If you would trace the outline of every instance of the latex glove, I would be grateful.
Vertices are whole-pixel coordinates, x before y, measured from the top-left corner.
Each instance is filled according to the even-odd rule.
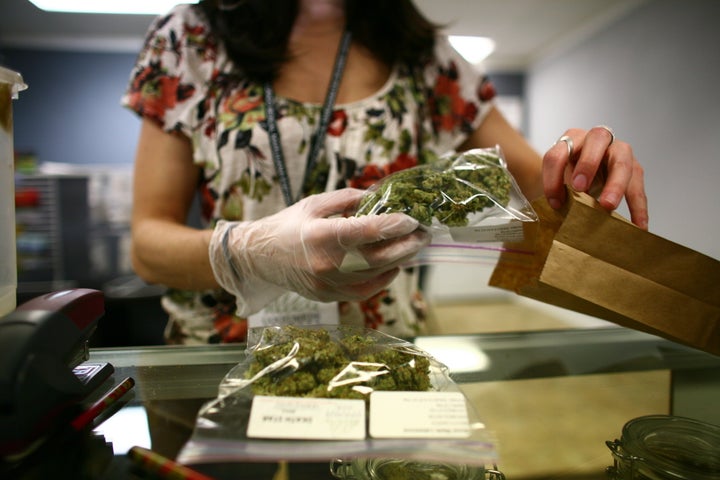
[[[287,290],[294,291],[309,299],[318,301],[357,300],[368,298],[385,288],[399,272],[399,266],[417,254],[430,240],[430,235],[419,227],[418,221],[406,215],[398,213],[357,217],[336,217],[354,211],[363,193],[362,189],[344,189],[311,196],[271,216],[251,222],[218,222],[212,236],[209,249],[210,262],[219,284],[237,298],[238,315],[247,316],[260,310],[271,301]],[[356,267],[348,267],[348,258]],[[359,257],[361,266],[357,267]]]

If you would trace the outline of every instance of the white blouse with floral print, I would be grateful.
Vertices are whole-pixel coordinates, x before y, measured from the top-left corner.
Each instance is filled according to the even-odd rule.
[[[131,75],[129,87],[122,99],[123,105],[161,125],[164,130],[182,133],[192,141],[194,163],[202,170],[199,191],[203,223],[210,229],[219,220],[256,220],[286,207],[272,159],[266,127],[262,85],[238,76],[221,43],[214,36],[198,5],[180,5],[153,22]],[[433,61],[415,68],[397,64],[383,87],[372,96],[352,103],[335,105],[323,149],[311,174],[312,184],[305,195],[347,187],[366,188],[389,173],[431,161],[458,146],[479,125],[490,108],[496,91],[485,75],[454,51],[444,35],[437,37]],[[170,289],[162,300],[170,318],[167,333],[169,343],[211,343],[245,341],[247,321],[234,315],[234,298],[224,291],[187,292]],[[359,323],[398,336],[410,336],[422,331],[424,306],[416,269],[404,269],[388,289],[363,302],[339,302],[340,323]],[[288,98],[276,97],[278,125],[290,183],[295,197],[304,175],[309,142],[319,120],[321,105],[298,102]]]

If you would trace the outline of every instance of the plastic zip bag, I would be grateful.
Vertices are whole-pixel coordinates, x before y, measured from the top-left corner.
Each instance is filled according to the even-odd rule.
[[[366,458],[391,458],[443,465],[457,464],[480,467],[497,464],[497,454],[493,437],[450,376],[447,368],[412,343],[363,327],[341,326],[299,327],[283,326],[250,330],[248,357],[228,372],[220,384],[217,398],[207,403],[200,409],[193,434],[178,457],[182,463],[193,464],[242,461],[263,462],[311,462]],[[407,401],[421,408],[433,408],[439,416],[452,414],[456,417],[433,420],[430,415],[415,417],[411,425],[383,406],[396,405]],[[343,436],[351,425],[360,427],[360,435]],[[448,432],[447,427],[455,422],[457,428]],[[373,416],[379,412],[384,418]]]
[[[510,173],[500,147],[475,149],[459,153],[448,153],[432,164],[417,166],[390,174],[368,189],[356,212],[356,216],[398,212],[407,214],[418,220],[423,227],[429,229],[433,236],[433,243],[471,244],[485,242],[520,241],[523,237],[523,222],[537,222],[537,216]]]

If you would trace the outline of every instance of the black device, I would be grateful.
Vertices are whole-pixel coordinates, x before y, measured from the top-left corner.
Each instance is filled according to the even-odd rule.
[[[77,408],[80,402],[101,386],[115,369],[108,363],[88,363],[88,340],[96,328],[98,320],[104,313],[104,300],[102,292],[90,289],[70,289],[55,292],[37,297],[21,305],[0,320],[0,457],[9,458],[23,454],[63,425],[67,426],[68,415]]]

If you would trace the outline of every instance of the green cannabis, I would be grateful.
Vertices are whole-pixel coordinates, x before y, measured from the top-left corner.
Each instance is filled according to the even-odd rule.
[[[326,329],[304,328],[293,326],[284,326],[278,329],[266,330],[263,343],[253,350],[253,360],[245,374],[250,379],[271,365],[276,364],[276,368],[269,369],[252,383],[252,392],[257,395],[365,399],[368,392],[380,390],[403,391],[425,391],[430,389],[430,358],[411,347],[388,346],[377,342],[377,338],[367,337],[352,330],[333,337]]]
[[[442,224],[452,227],[459,227],[468,225],[468,215],[496,205],[504,207],[509,203],[512,184],[512,179],[498,154],[492,149],[476,149],[456,155],[445,157],[431,165],[424,165],[393,173],[369,190],[362,200],[356,215],[380,214],[398,212],[407,214],[418,220],[422,225],[430,226],[434,218]]]

